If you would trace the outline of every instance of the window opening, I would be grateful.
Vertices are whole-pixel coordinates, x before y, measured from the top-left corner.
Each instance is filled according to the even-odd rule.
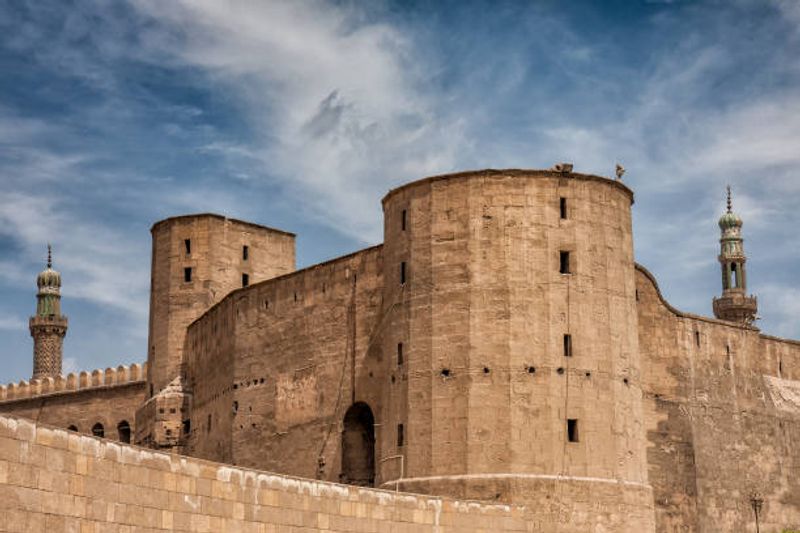
[[[561,197],[560,200],[560,218],[563,219],[567,219],[567,200],[565,197]]]
[[[187,435],[190,433],[191,427],[191,423],[190,419],[184,419],[182,425],[182,429],[183,433]]]
[[[78,430],[78,429],[75,425],[71,425],[67,428],[70,432],[71,431],[77,432]]]
[[[404,446],[404,425],[402,424],[398,424],[397,427],[397,446],[400,447]]]
[[[104,436],[104,427],[101,423],[97,422],[92,428],[92,433],[95,437],[99,437],[103,438]]]
[[[186,256],[191,254],[191,240],[189,239],[185,239],[184,242]]]
[[[247,260],[249,259],[249,246],[245,245],[243,245],[242,250],[242,259],[246,261]]]
[[[579,442],[578,425],[578,419],[567,419],[567,426],[568,442]]]
[[[400,366],[404,364],[404,362],[403,343],[398,343],[397,348],[397,365]]]
[[[560,251],[560,273],[565,274],[570,274],[570,252],[566,251]]]
[[[247,273],[243,273],[242,276],[242,285],[243,287],[247,287],[249,284],[249,276]]]
[[[402,231],[405,231],[407,226],[407,212],[404,208],[404,210],[402,210],[401,219],[401,227]]]
[[[188,267],[184,268],[184,281],[187,282],[191,282],[192,280],[192,269],[191,267]]]
[[[572,339],[570,334],[564,334],[563,341],[563,353],[565,357],[572,357]]]
[[[401,285],[406,283],[406,262],[401,262],[400,269],[400,283]]]
[[[700,347],[700,335],[699,331],[695,331],[695,336],[696,346],[699,347]]]

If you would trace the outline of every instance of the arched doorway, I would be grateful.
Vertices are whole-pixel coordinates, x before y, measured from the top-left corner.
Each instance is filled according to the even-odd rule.
[[[92,433],[95,437],[99,437],[103,438],[104,436],[104,427],[101,423],[97,422],[92,428]]]
[[[120,442],[126,443],[130,443],[131,433],[130,427],[129,423],[125,420],[119,422],[117,427],[119,439]]]
[[[374,450],[375,446],[374,425],[374,418],[371,408],[365,403],[359,402],[352,405],[345,414],[342,436],[342,455],[340,481],[343,483],[362,486],[374,486],[375,476],[375,461]]]

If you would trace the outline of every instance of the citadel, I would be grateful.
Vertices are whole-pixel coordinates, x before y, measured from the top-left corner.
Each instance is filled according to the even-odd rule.
[[[62,376],[62,342],[69,324],[60,307],[61,277],[50,261],[39,276],[36,314],[29,320],[34,347],[32,380],[0,387],[0,506],[8,531],[526,531],[548,533],[775,533],[800,527],[800,342],[767,335],[754,326],[758,300],[749,294],[741,221],[730,200],[719,221],[721,294],[713,300],[714,318],[680,312],[663,299],[654,276],[634,260],[631,210],[634,193],[620,180],[573,172],[570,164],[547,170],[482,170],[430,177],[390,190],[383,199],[384,241],[379,245],[299,270],[295,268],[295,234],[214,214],[176,216],[153,224],[149,332],[146,363]]]

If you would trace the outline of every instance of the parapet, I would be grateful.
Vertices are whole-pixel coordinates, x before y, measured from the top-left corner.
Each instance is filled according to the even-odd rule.
[[[24,399],[89,389],[114,387],[133,383],[144,382],[147,377],[147,363],[142,364],[120,365],[116,368],[96,369],[90,372],[71,373],[65,376],[49,377],[28,381],[22,380],[18,383],[11,383],[7,385],[0,385],[0,402]]]

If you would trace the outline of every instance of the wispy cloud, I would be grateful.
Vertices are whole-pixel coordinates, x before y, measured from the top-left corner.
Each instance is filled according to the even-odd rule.
[[[800,189],[796,173],[800,165],[800,10],[794,1],[713,3],[669,1],[633,3],[616,12],[610,4],[589,2],[544,4],[469,2],[417,3],[410,11],[399,3],[174,1],[110,2],[0,4],[0,59],[15,80],[0,87],[0,285],[14,291],[20,307],[30,308],[30,294],[16,288],[32,284],[46,241],[53,240],[68,298],[122,313],[113,333],[120,337],[146,336],[149,243],[147,229],[158,218],[185,212],[216,211],[265,223],[335,232],[344,248],[334,250],[310,236],[317,248],[300,251],[312,260],[382,239],[380,197],[394,185],[435,173],[479,167],[545,167],[561,160],[574,161],[577,170],[609,175],[617,161],[629,168],[624,180],[636,191],[636,257],[657,274],[663,290],[676,306],[705,314],[718,287],[716,220],[724,206],[724,185],[733,184],[736,208],[744,216],[752,291],[759,293],[764,330],[800,338],[800,323],[788,297],[796,285]]]

